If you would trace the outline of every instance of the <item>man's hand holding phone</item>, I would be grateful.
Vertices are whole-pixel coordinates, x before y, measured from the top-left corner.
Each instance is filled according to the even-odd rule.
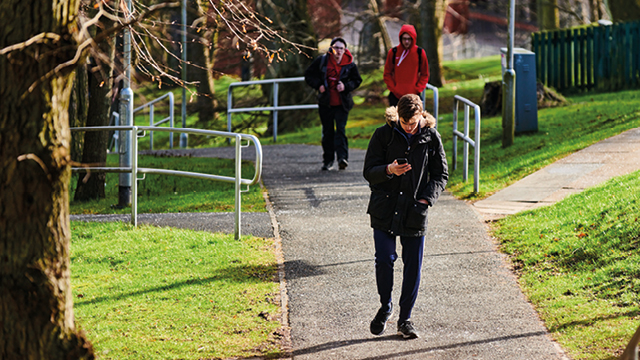
[[[404,174],[410,170],[411,170],[411,164],[409,164],[406,158],[398,158],[392,163],[387,166],[387,173],[392,174],[399,176]]]

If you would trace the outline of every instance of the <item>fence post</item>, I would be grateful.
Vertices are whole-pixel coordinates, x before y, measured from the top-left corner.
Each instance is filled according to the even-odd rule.
[[[463,143],[463,181],[466,182],[468,178],[468,160],[469,144],[466,140]],[[464,136],[469,138],[469,107],[465,103],[464,108]]]
[[[457,170],[457,136],[453,136],[452,142],[453,144],[452,158],[453,166],[453,170]],[[457,123],[458,115],[458,108],[459,100],[455,98],[454,99],[453,120],[453,129],[457,129],[458,121]]]
[[[474,109],[475,121],[475,135],[474,158],[474,192],[477,193],[479,192],[479,183],[480,161],[480,122],[481,110],[479,105],[475,105]]]
[[[231,109],[233,105],[232,104],[232,84],[230,84],[228,89],[227,100],[227,109]],[[227,131],[231,133],[232,125],[231,119],[232,113],[233,112],[227,111]]]
[[[465,183],[468,179],[468,145],[474,146],[474,192],[479,193],[480,151],[480,123],[481,113],[480,106],[458,95],[454,95],[454,102],[453,125],[453,142],[454,146],[452,155],[453,169],[456,170],[457,154],[457,138],[459,137],[464,142],[463,147],[463,180]],[[458,123],[458,106],[461,101],[464,107],[464,132],[460,132],[457,127]],[[469,135],[469,111],[472,106],[474,110],[475,119],[474,140]]]
[[[150,123],[149,127],[150,125],[151,127],[155,126],[154,119],[154,106],[152,103],[149,107]],[[152,131],[151,130],[149,135],[150,137],[150,150],[153,150],[153,140],[154,132]]]
[[[132,145],[130,161],[131,163],[131,180],[132,178],[131,187],[131,201],[132,213],[131,222],[133,226],[137,226],[137,206],[138,180],[137,176],[138,170],[138,134],[137,127],[134,126],[130,132],[130,140]]]
[[[174,126],[174,97],[172,92],[169,92],[169,99],[170,113],[169,111],[170,126],[173,130]],[[187,144],[188,134],[184,133],[183,132],[180,136],[180,147],[182,148],[186,148]],[[170,149],[173,149],[173,132],[170,132]],[[184,134],[184,136],[181,135]]]
[[[274,102],[274,107],[276,108],[273,112],[273,136],[274,144],[277,140],[278,116],[278,109],[277,111],[278,104],[278,100],[279,84],[276,80],[276,82],[274,82],[273,90]]]
[[[236,153],[235,166],[235,227],[234,238],[237,240],[241,237],[241,196],[241,162],[242,158],[241,149],[241,139],[240,135],[236,135],[235,138],[236,143],[235,146]]]

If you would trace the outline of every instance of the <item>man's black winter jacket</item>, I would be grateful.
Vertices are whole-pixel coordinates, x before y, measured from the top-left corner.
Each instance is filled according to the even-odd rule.
[[[372,228],[388,232],[400,236],[424,236],[426,232],[428,206],[434,205],[446,185],[448,178],[448,168],[445,154],[440,136],[435,128],[423,121],[417,133],[408,140],[397,119],[391,119],[387,115],[387,124],[377,129],[370,140],[364,163],[363,175],[370,185],[371,191],[370,201],[367,211],[370,215]],[[407,158],[412,167],[410,171],[400,176],[388,175],[386,171],[388,165],[398,158]],[[418,198],[428,200],[429,205],[418,202]]]

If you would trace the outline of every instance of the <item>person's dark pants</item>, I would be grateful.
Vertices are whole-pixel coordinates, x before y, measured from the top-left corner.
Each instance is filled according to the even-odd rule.
[[[399,102],[399,98],[398,98],[391,92],[390,91],[388,96],[389,106],[397,106],[398,102]],[[421,96],[421,94],[416,94],[419,96]]]
[[[418,237],[411,237],[401,236],[403,268],[403,277],[400,301],[400,309],[399,322],[409,319],[416,300],[420,284],[422,263],[424,244],[424,236]],[[394,274],[393,270],[395,261],[398,257],[396,251],[396,236],[390,234],[384,231],[374,229],[375,255],[375,267],[377,287],[382,308],[388,310],[391,305],[391,300]]]
[[[390,91],[388,96],[389,106],[397,106],[399,99]]]
[[[348,143],[345,131],[346,124],[348,119],[348,112],[341,106],[321,106],[319,108],[319,113],[322,125],[322,136],[323,158],[323,163],[328,164],[334,161],[336,156],[338,160],[344,159],[348,161]]]

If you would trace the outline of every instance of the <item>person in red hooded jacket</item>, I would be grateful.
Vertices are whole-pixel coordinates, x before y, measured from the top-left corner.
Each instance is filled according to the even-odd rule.
[[[399,35],[400,41],[399,45],[389,50],[385,63],[384,72],[384,81],[389,91],[388,97],[390,106],[396,106],[400,98],[407,94],[414,94],[419,95],[424,91],[429,79],[429,69],[426,54],[424,50],[416,45],[417,34],[414,26],[406,24],[401,27]]]
[[[344,170],[348,165],[348,142],[345,131],[348,115],[354,104],[351,92],[360,86],[362,79],[344,40],[337,36],[331,42],[331,46],[327,54],[317,57],[305,71],[305,80],[309,86],[318,91],[319,113],[322,125],[323,170],[330,170],[336,157],[338,161],[339,169]]]

